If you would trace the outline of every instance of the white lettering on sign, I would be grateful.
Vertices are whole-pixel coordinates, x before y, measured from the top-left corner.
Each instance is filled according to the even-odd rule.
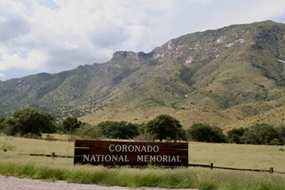
[[[124,145],[116,144],[112,144],[110,145],[109,146],[109,151],[112,152],[149,152],[147,153],[154,152],[158,152],[159,150],[159,146],[155,145],[154,146],[148,145]]]
[[[179,155],[137,155],[137,162],[181,162]]]
[[[83,158],[83,162],[129,162],[128,156],[126,155],[85,155],[84,153]],[[167,162],[171,163],[176,162],[181,162],[179,155],[137,155],[137,162]]]
[[[83,158],[83,162],[129,162],[127,155],[85,155],[84,153]]]

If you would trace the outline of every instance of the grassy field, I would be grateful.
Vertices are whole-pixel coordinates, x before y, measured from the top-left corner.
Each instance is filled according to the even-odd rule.
[[[69,182],[84,183],[93,183],[101,185],[110,186],[115,185],[131,187],[131,188],[148,186],[170,188],[187,188],[210,189],[285,189],[285,175],[253,172],[242,172],[216,169],[212,170],[205,168],[191,168],[165,169],[153,167],[142,169],[134,169],[126,167],[119,167],[110,169],[99,166],[87,166],[73,165],[73,159],[67,158],[57,158],[29,156],[30,153],[45,154],[50,154],[54,152],[58,155],[73,156],[73,151],[74,147],[73,142],[61,141],[50,141],[37,139],[27,139],[14,137],[0,136],[0,174],[5,175],[10,175],[22,177],[37,178],[51,180],[65,180]],[[277,171],[285,171],[285,164],[284,160],[285,154],[285,146],[255,146],[249,145],[219,144],[201,143],[189,142],[189,163],[204,164],[214,163],[214,166],[234,167],[239,168],[266,169],[272,167]],[[59,138],[64,139],[61,135]]]

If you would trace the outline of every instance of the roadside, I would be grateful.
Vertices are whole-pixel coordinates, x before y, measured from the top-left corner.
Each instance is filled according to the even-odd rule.
[[[0,190],[8,190],[6,189],[13,190],[61,190],[65,189],[72,190],[79,190],[77,189],[84,190],[127,190],[132,189],[128,187],[124,187],[112,186],[110,187],[100,186],[92,184],[82,184],[68,183],[64,181],[48,182],[49,181],[30,179],[24,178],[20,178],[8,176],[9,177],[0,175]],[[136,189],[151,190],[167,190],[163,188],[159,188],[141,187],[143,188],[138,188]],[[181,190],[187,190],[185,189],[178,189]],[[189,190],[195,190],[193,189],[186,189]]]

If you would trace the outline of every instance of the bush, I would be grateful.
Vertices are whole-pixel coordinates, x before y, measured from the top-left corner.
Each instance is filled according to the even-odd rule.
[[[250,127],[244,134],[242,138],[243,142],[246,144],[252,144],[273,145],[282,145],[284,144],[283,140],[281,136],[271,125],[264,123],[260,124],[256,124]]]
[[[285,141],[285,127],[283,124],[281,127],[280,125],[277,129],[277,131],[283,140],[284,143]]]
[[[1,123],[0,130],[7,135],[13,135],[11,136],[19,135],[24,137],[33,138],[39,138],[41,137],[41,133],[52,133],[56,131],[55,122],[56,121],[55,117],[48,113],[38,110],[31,108],[25,108],[27,109],[17,110],[15,111],[12,118],[9,118],[1,119]]]
[[[227,141],[230,143],[234,143],[241,144],[243,143],[242,138],[242,137],[247,129],[240,127],[242,128],[235,128],[231,130],[230,129],[227,133]]]
[[[82,123],[79,121],[78,120],[76,117],[68,117],[62,121],[62,128],[64,133],[70,134],[74,132],[77,128],[79,128]]]
[[[154,136],[155,138],[160,140],[161,141],[164,139],[171,139],[175,140],[180,139],[185,139],[185,133],[183,129],[182,130],[182,126],[178,120],[171,116],[162,114],[162,115],[157,116],[157,117],[150,121],[146,124],[146,132]]]
[[[87,139],[93,139],[98,140],[102,139],[104,135],[103,134],[101,130],[96,126],[92,126],[88,124],[82,124],[79,128],[75,130],[74,134],[82,138]]]
[[[140,125],[139,128],[139,135],[134,138],[135,141],[146,142],[148,142],[155,141],[156,137],[156,136],[146,131],[146,129],[145,125]]]
[[[7,135],[11,136],[15,136],[17,134],[16,121],[14,118],[5,118],[0,124],[0,132],[1,132]]]
[[[107,121],[99,123],[97,126],[96,126],[104,136],[108,138],[112,138],[117,139],[117,138],[122,139],[132,139],[139,134],[137,125],[133,124],[129,122],[123,121],[119,122],[115,121]]]
[[[186,132],[187,139],[190,140],[201,142],[209,142],[218,143],[222,143],[226,142],[226,137],[223,133],[223,132],[219,127],[213,126],[207,125],[209,124],[195,123],[197,124],[193,124]]]

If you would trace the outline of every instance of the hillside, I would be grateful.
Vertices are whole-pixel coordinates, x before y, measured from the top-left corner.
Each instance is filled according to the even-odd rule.
[[[278,126],[284,122],[285,100],[284,94],[285,90],[285,24],[268,21],[242,25],[234,25],[215,30],[211,30],[188,34],[172,40],[148,53],[141,52],[137,53],[121,51],[114,53],[112,59],[106,63],[80,66],[76,69],[55,74],[42,73],[17,79],[13,79],[0,83],[0,116],[10,115],[13,110],[28,106],[34,107],[48,111],[59,117],[65,117],[71,115],[78,117],[83,121],[93,124],[106,120],[124,120],[136,123],[145,122],[162,113],[169,114],[180,120],[184,127],[188,127],[194,122],[205,122],[217,125],[225,129],[241,126],[247,126],[256,122],[267,122]]]

